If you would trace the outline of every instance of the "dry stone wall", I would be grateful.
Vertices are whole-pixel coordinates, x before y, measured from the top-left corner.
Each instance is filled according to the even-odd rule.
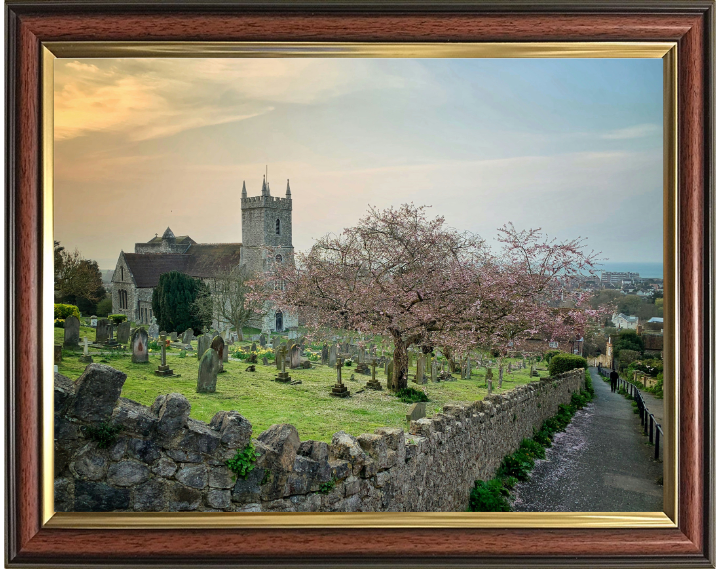
[[[90,364],[76,382],[55,374],[55,511],[436,511],[465,511],[474,480],[491,478],[503,457],[517,449],[519,444],[584,386],[584,373],[581,369],[514,389],[473,403],[445,405],[442,413],[410,423],[409,434],[400,428],[379,428],[373,433],[354,437],[341,431],[334,435],[331,443],[300,440],[296,429],[288,424],[275,424],[252,440],[258,454],[255,468],[243,479],[235,479],[225,463],[251,440],[252,424],[236,411],[219,411],[208,424],[189,418],[190,404],[184,396],[175,393],[158,396],[151,408],[120,397],[126,375],[104,364]],[[124,427],[117,437],[104,449],[88,436],[88,427],[105,424]]]

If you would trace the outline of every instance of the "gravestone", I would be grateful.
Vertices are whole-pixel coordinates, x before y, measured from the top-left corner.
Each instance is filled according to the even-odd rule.
[[[334,367],[336,363],[337,359],[337,352],[338,344],[334,343],[329,346],[328,353],[327,365],[330,367]]]
[[[166,359],[166,355],[167,341],[162,339],[161,344],[161,364],[157,367],[159,368],[155,371],[155,375],[163,377],[169,377],[180,376],[174,374],[172,369],[170,369]]]
[[[259,341],[260,345],[264,348],[265,347],[267,343],[267,339],[264,333],[261,333],[260,336]]]
[[[223,363],[224,363],[228,362],[229,354],[229,345],[227,344],[225,344],[223,350],[223,358],[222,356]]]
[[[118,346],[118,342],[114,335],[115,324],[112,322],[108,322],[109,338],[105,341],[104,345],[105,347],[114,348]]]
[[[225,345],[224,341],[222,337],[217,334],[213,339],[210,345],[210,348],[214,349],[217,353],[219,361],[220,361],[218,373],[224,373],[223,363],[223,359],[225,355],[224,351]]]
[[[253,342],[252,346],[251,344],[251,350],[252,352],[256,352],[257,351],[257,347],[256,343]]]
[[[172,341],[173,342],[177,340],[177,332],[174,331],[169,333],[168,339]]]
[[[341,359],[337,359],[336,364],[337,378],[335,386],[332,389],[330,394],[336,397],[348,397],[350,394],[348,390],[345,386],[342,381],[342,364],[343,364]]]
[[[264,366],[268,366],[269,364],[267,357],[263,356],[262,361]]]
[[[93,359],[89,354],[88,340],[86,336],[83,339],[83,354],[80,358],[79,361],[83,363],[92,363]]]
[[[290,369],[297,369],[300,365],[300,348],[297,344],[293,344],[290,349]]]
[[[95,343],[99,344],[103,344],[107,341],[109,333],[108,320],[104,318],[97,320],[96,329],[96,334]]]
[[[144,328],[137,328],[131,333],[130,342],[132,353],[132,363],[149,363],[148,352],[148,335]]]
[[[279,363],[279,372],[275,379],[275,381],[283,383],[291,382],[291,378],[289,374],[286,370],[286,351],[283,345],[276,354],[276,363]]]
[[[190,344],[194,335],[194,332],[192,328],[188,328],[183,334],[182,341],[183,344]]]
[[[426,417],[426,402],[419,402],[411,405],[408,410],[406,414],[406,421],[408,422],[418,420]]]
[[[382,390],[382,386],[380,382],[376,378],[376,374],[377,362],[374,358],[371,363],[371,379],[367,383],[367,388],[378,390]]]
[[[80,327],[80,320],[75,316],[72,315],[65,319],[64,326],[64,341],[63,346],[69,348],[77,346],[79,341]]]
[[[284,347],[279,347],[274,349],[275,351],[275,357],[276,369],[279,371],[283,371],[282,366],[282,360],[285,354]]]
[[[431,381],[434,383],[438,382],[438,366],[437,361],[433,360],[431,366]]]
[[[149,325],[148,332],[148,336],[149,338],[154,340],[158,338],[159,336],[159,326],[154,322],[153,322]]]
[[[90,326],[92,327],[96,327],[98,322],[97,316],[94,315],[90,317]]]
[[[199,336],[197,342],[197,358],[199,362],[205,352],[210,346],[211,342],[211,338],[208,334],[204,334]]]
[[[130,330],[131,326],[129,321],[124,321],[118,326],[117,331],[117,342],[123,344],[127,344],[129,339],[130,334]]]
[[[61,345],[54,345],[54,362],[56,365],[62,362],[62,352],[63,346]]]
[[[217,376],[220,370],[220,359],[216,350],[211,347],[205,351],[199,363],[197,383],[196,391],[199,393],[212,393],[216,391],[217,380]]]
[[[419,354],[417,358],[416,379],[416,383],[421,385],[425,383],[425,354]]]
[[[388,363],[387,368],[387,387],[388,389],[392,389],[393,372],[394,366],[394,360],[390,360]]]
[[[280,344],[280,338],[279,336],[275,336],[272,341],[273,349],[277,349]]]
[[[327,344],[324,344],[321,351],[321,364],[323,365],[327,365],[328,363],[328,359],[329,349]]]

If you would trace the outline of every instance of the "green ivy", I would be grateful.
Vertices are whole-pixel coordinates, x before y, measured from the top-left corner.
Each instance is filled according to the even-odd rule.
[[[92,425],[83,426],[81,429],[86,438],[96,441],[98,443],[98,447],[103,449],[108,447],[115,442],[119,433],[123,429],[123,425],[113,425],[108,422],[104,422],[96,426]]]
[[[236,475],[236,478],[244,479],[250,471],[252,471],[256,466],[252,463],[256,461],[258,454],[255,450],[252,442],[249,442],[247,446],[243,449],[238,449],[236,454],[230,459],[226,461],[226,464],[231,471]]]
[[[321,484],[319,488],[319,492],[323,494],[327,494],[333,490],[336,484],[336,482],[334,478],[329,481]]]

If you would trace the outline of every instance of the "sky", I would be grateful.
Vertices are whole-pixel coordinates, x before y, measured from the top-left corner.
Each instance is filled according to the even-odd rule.
[[[492,242],[503,223],[512,222],[516,228],[537,228],[557,239],[587,237],[586,244],[610,262],[662,262],[662,61],[658,59],[235,59],[213,59],[57,59],[55,66],[55,239],[105,268],[114,268],[120,251],[133,252],[135,242],[146,242],[169,226],[177,236],[188,235],[200,243],[241,242],[240,194],[245,180],[249,196],[259,195],[266,166],[273,196],[283,196],[289,178],[293,201],[293,242],[296,250],[308,250],[315,238],[356,224],[370,205],[382,208],[412,202],[446,218],[447,225],[476,233]]]

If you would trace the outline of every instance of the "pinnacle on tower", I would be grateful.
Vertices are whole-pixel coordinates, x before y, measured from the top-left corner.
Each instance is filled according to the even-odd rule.
[[[245,181],[243,181],[242,194],[242,198],[247,198],[247,192],[246,188]]]
[[[289,179],[287,181],[286,193],[286,197],[289,198],[291,197],[291,192],[290,188]]]
[[[164,233],[163,234],[162,238],[165,239],[175,239],[175,236],[169,227],[168,227]]]
[[[269,187],[267,183],[266,184],[265,176],[263,176],[263,183],[261,191],[263,197],[264,196],[269,196]]]

